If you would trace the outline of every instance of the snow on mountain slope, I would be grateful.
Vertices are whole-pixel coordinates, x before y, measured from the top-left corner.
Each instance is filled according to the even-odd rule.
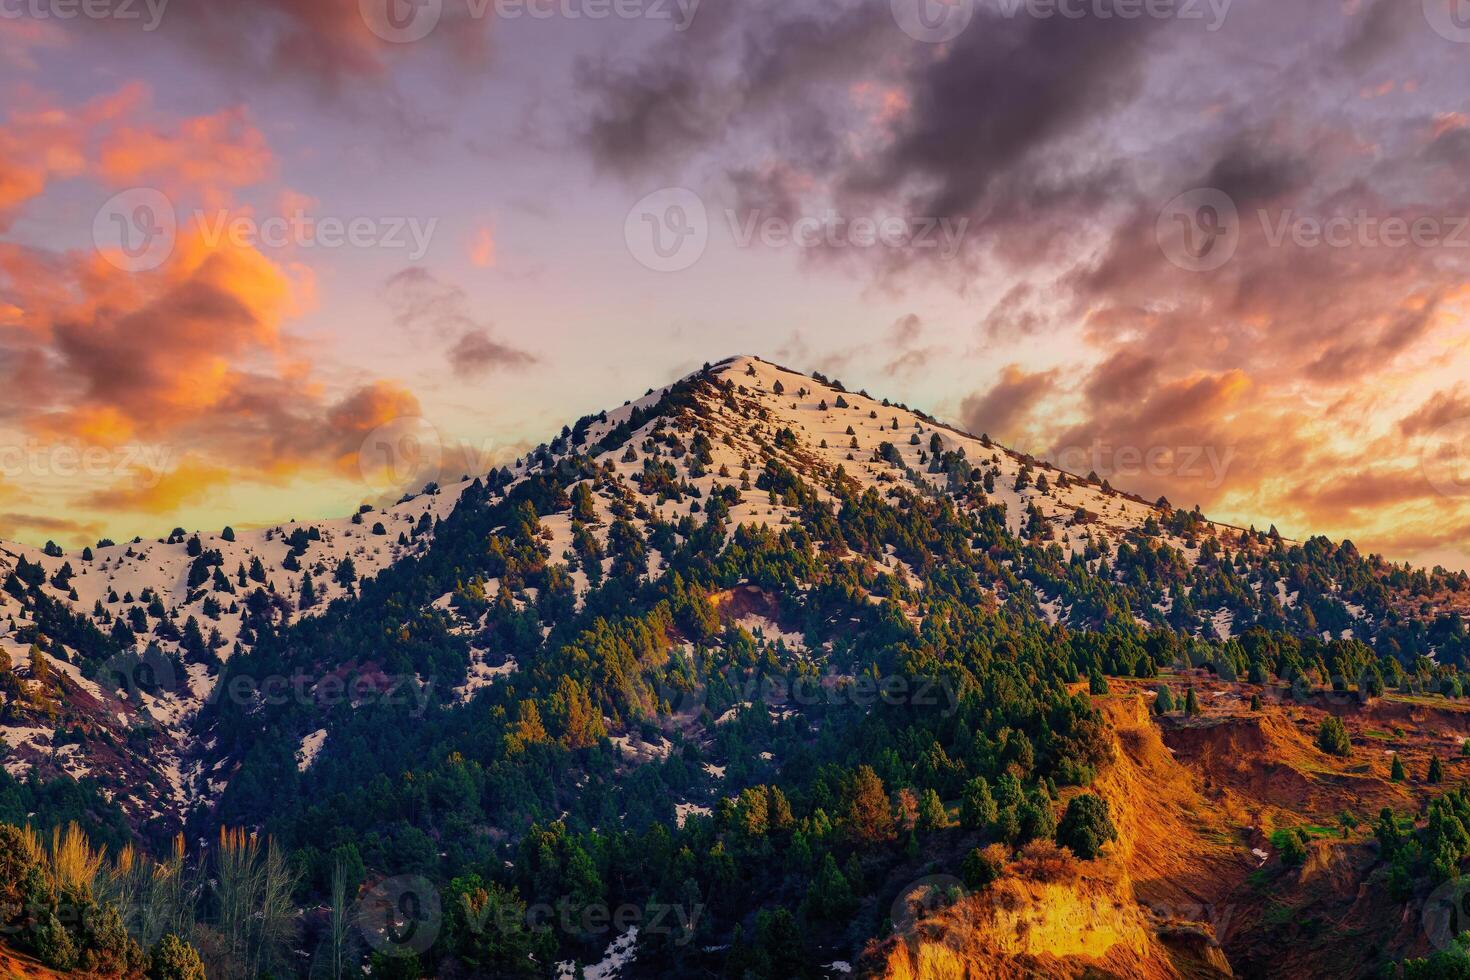
[[[1093,569],[1127,534],[1168,513],[1164,508],[1018,454],[914,411],[743,355],[713,365],[699,384],[670,386],[587,420],[519,460],[507,475],[514,482],[573,453],[590,454],[602,473],[588,484],[595,518],[582,527],[605,547],[615,516],[641,524],[693,515],[717,484],[740,489],[727,524],[783,525],[800,519],[775,496],[754,487],[769,458],[783,462],[829,499],[836,471],[884,496],[902,487],[951,496],[958,508],[1003,504],[1008,528],[1056,544],[1064,561],[1082,555]],[[273,594],[281,620],[312,615],[353,588],[337,581],[337,572],[349,557],[359,579],[430,547],[435,521],[449,515],[470,482],[466,480],[355,516],[237,531],[231,541],[220,532],[176,533],[167,540],[123,542],[60,556],[13,544],[0,544],[0,578],[26,563],[44,571],[43,594],[67,605],[106,633],[120,620],[132,624],[138,652],[151,643],[165,655],[178,655],[186,676],[151,692],[106,690],[77,669],[83,658],[54,640],[43,640],[55,695],[93,736],[63,754],[55,743],[56,714],[36,705],[17,711],[0,732],[13,748],[6,768],[106,775],[123,755],[160,793],[128,803],[136,815],[149,818],[212,799],[229,780],[227,765],[202,772],[200,747],[210,739],[193,721],[212,693],[221,662],[253,639],[242,629],[240,604],[257,588]],[[15,664],[25,664],[34,630],[15,597],[0,590],[0,637]],[[466,683],[450,695],[458,702],[515,671],[515,663],[477,649]],[[554,563],[573,549],[572,511],[542,517],[543,541]],[[213,654],[187,657],[179,633],[192,617]],[[1033,585],[1036,610],[1054,623],[1070,615],[1059,600]],[[308,768],[322,742],[317,731],[302,732],[301,768]],[[887,570],[918,586],[915,572],[891,553],[884,560]],[[1159,532],[1190,561],[1198,557],[1198,544]],[[301,610],[302,580],[310,572],[317,604]],[[1200,536],[1237,537],[1239,529],[1205,523]],[[693,399],[655,412],[675,386]],[[197,560],[214,552],[219,561],[201,581]],[[952,482],[937,456],[964,470],[964,478]],[[578,594],[589,587],[585,570],[571,573]],[[648,575],[658,575],[662,558],[650,547]],[[110,781],[117,788],[138,782],[131,770]],[[776,623],[751,620],[771,637],[782,636]],[[514,590],[513,602],[535,601],[529,590]],[[975,470],[983,474],[984,497],[976,498]],[[433,604],[457,616],[448,595]],[[501,584],[484,582],[486,596],[495,597]],[[1230,619],[1217,614],[1217,629],[1229,632]],[[782,637],[790,648],[799,648],[800,636]]]

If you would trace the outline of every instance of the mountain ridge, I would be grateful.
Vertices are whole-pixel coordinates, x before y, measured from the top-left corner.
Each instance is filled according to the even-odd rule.
[[[329,854],[347,846],[374,875],[501,875],[525,895],[574,887],[539,867],[535,842],[597,854],[598,872],[644,902],[652,897],[608,841],[677,834],[690,848],[764,846],[772,788],[784,791],[807,844],[840,863],[792,882],[752,873],[752,885],[778,906],[810,887],[797,910],[815,923],[863,895],[848,933],[814,923],[814,950],[839,959],[886,932],[880,908],[898,868],[882,849],[899,836],[880,816],[891,804],[914,843],[921,796],[933,859],[957,870],[967,846],[1047,842],[1061,806],[1088,787],[1122,807],[1108,725],[1139,720],[1110,706],[1109,686],[1151,685],[1221,699],[1203,710],[1222,723],[1251,698],[1315,705],[1317,699],[1436,698],[1457,713],[1470,641],[1459,613],[1470,587],[1463,577],[1400,568],[1341,544],[1231,527],[1076,476],[838,383],[739,355],[576,423],[510,465],[341,520],[99,548],[91,557],[11,552],[3,558],[7,696],[0,722],[8,776],[82,787],[93,833],[209,839],[221,825],[267,829],[298,849],[319,890]],[[716,921],[702,945],[730,947],[764,927],[762,956],[776,955],[776,934],[718,900],[718,849],[687,873]],[[1244,781],[1237,792],[1261,813],[1231,831],[1229,860],[1245,868],[1281,817],[1327,819],[1312,801],[1277,807]],[[1213,779],[1236,780],[1190,723],[1164,732]],[[976,778],[996,788],[1000,813],[947,836]],[[578,932],[557,940],[581,957],[595,944]],[[1053,856],[1016,852],[1018,867],[1050,866]],[[885,803],[858,806],[876,778]],[[1322,719],[1315,706],[1292,716],[1299,727]],[[1279,740],[1299,756],[1311,734]],[[1293,770],[1312,786],[1320,760]],[[1420,799],[1384,788],[1383,799]]]

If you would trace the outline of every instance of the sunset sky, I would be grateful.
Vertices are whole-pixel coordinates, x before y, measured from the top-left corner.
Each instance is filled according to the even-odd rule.
[[[339,514],[383,492],[358,459],[378,427],[413,423],[439,441],[446,477],[508,459],[573,421],[731,353],[750,353],[894,398],[1016,447],[1230,522],[1345,538],[1397,560],[1470,566],[1470,29],[1445,0],[1059,0],[525,0],[92,0],[94,17],[69,0],[3,0],[0,12],[0,537],[66,543]]]

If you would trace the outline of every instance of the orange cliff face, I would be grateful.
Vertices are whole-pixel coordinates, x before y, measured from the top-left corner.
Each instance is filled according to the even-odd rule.
[[[1140,697],[1130,696],[1098,698],[1114,730],[1113,759],[1090,789],[1107,800],[1120,836],[1098,860],[1083,862],[1046,841],[1029,845],[1007,864],[1004,875],[991,885],[918,922],[904,934],[870,949],[864,966],[871,975],[897,980],[1108,976],[1138,980],[1232,977],[1230,966],[1215,937],[1209,898],[1221,881],[1242,880],[1249,869],[1247,859],[1221,839],[1227,817],[1201,797],[1189,772],[1172,758]]]
[[[1081,861],[1043,841],[1010,858],[999,880],[982,889],[963,891],[959,899],[868,949],[861,966],[866,975],[901,980],[1107,976],[1125,978],[1212,978],[1238,976],[1373,977],[1379,964],[1361,950],[1370,946],[1394,960],[1433,952],[1417,918],[1389,898],[1371,825],[1385,805],[1402,815],[1415,814],[1435,789],[1416,777],[1433,753],[1446,765],[1448,785],[1470,768],[1459,748],[1470,729],[1470,712],[1450,703],[1392,694],[1366,704],[1323,696],[1298,702],[1266,699],[1258,711],[1250,709],[1250,695],[1261,690],[1194,672],[1161,678],[1170,684],[1195,686],[1204,709],[1198,717],[1152,715],[1153,682],[1110,679],[1112,693],[1093,698],[1113,730],[1112,756],[1088,790],[1106,799],[1119,836],[1096,861]],[[1330,712],[1344,719],[1354,748],[1347,759],[1325,754],[1314,743],[1316,729]],[[1305,863],[1286,867],[1271,840],[1273,831],[1296,828],[1309,832]],[[1406,783],[1389,779],[1389,752],[1398,752],[1412,775]],[[1356,945],[1334,939],[1341,928],[1357,935]],[[1340,820],[1345,811],[1358,821],[1344,833]],[[1059,806],[1081,790],[1067,789]]]

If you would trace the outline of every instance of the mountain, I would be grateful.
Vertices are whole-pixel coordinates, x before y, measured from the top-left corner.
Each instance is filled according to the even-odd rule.
[[[1445,793],[1466,737],[1467,576],[1394,564],[1320,537],[1298,542],[1125,493],[1092,474],[1070,474],[910,409],[751,357],[734,357],[569,427],[510,467],[447,481],[345,519],[99,545],[80,553],[0,546],[4,765],[0,821],[53,826],[74,818],[96,842],[138,841],[162,859],[171,837],[212,842],[221,827],[264,829],[290,853],[302,905],[330,907],[334,870],[369,910],[411,894],[422,917],[412,942],[365,928],[352,962],[374,955],[374,975],[550,975],[561,964],[601,960],[602,975],[828,976],[850,969],[888,975],[1200,976],[1363,975],[1435,949],[1428,932],[1398,927],[1469,854],[1470,798]],[[220,898],[202,884],[193,935],[214,973],[233,964]],[[324,956],[322,917],[305,915],[269,944],[278,972]],[[1326,909],[1360,924],[1350,949],[1321,937]],[[184,864],[210,868],[224,847],[189,845]],[[1272,973],[1271,945],[1292,941],[1291,973]],[[1414,775],[1392,779],[1394,756]]]

